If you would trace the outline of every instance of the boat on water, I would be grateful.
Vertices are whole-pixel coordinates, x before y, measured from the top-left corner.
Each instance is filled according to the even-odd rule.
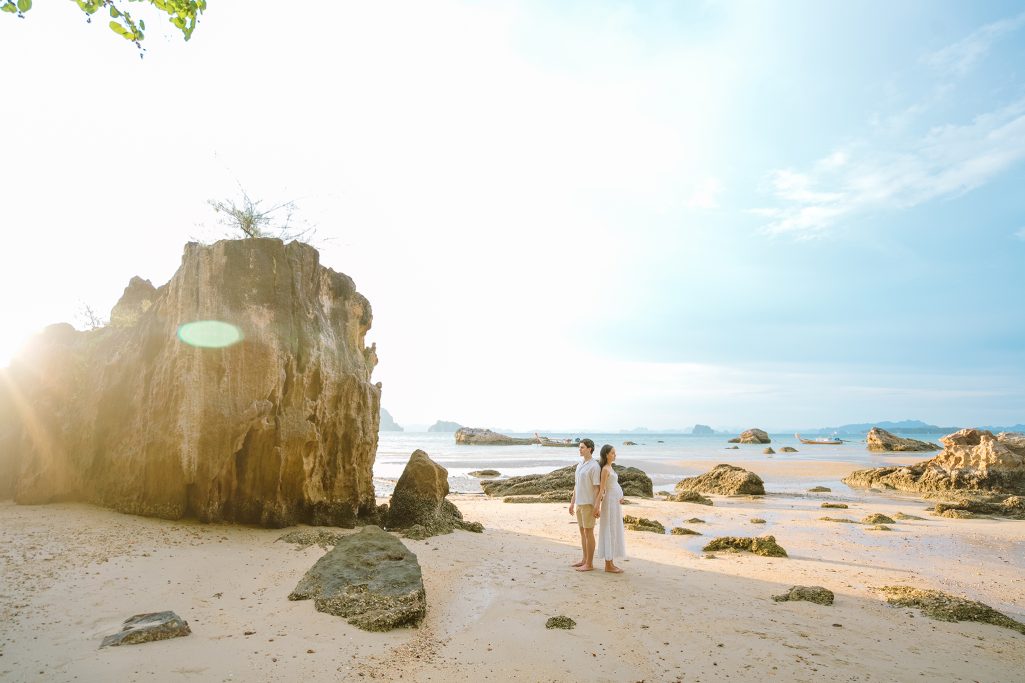
[[[539,445],[550,447],[578,447],[580,440],[578,439],[574,440],[569,438],[563,439],[552,439],[535,433],[535,437]]]
[[[839,445],[844,442],[838,438],[814,439],[805,439],[799,434],[795,434],[795,436],[802,444],[815,445]]]

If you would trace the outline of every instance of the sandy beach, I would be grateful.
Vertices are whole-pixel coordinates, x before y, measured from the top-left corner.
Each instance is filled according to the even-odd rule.
[[[1012,681],[1025,667],[1022,635],[989,624],[935,622],[914,609],[890,608],[870,587],[898,583],[941,590],[979,600],[1017,619],[1025,619],[1020,579],[1025,557],[1021,522],[985,519],[961,520],[930,517],[921,501],[874,495],[848,500],[849,510],[822,510],[819,503],[844,496],[811,495],[717,498],[713,507],[632,498],[628,513],[696,529],[705,536],[676,536],[629,532],[625,575],[574,572],[567,566],[578,557],[576,527],[563,504],[512,505],[472,495],[450,495],[468,519],[483,522],[485,534],[458,532],[421,541],[404,541],[419,557],[428,599],[428,614],[421,628],[367,633],[286,596],[324,550],[316,546],[303,549],[276,540],[283,531],[129,516],[86,505],[19,506],[0,502],[0,681],[234,681],[483,680],[564,681],[582,677],[602,681]],[[136,646],[99,649],[99,641],[135,613],[173,609],[192,626],[191,636]],[[700,546],[711,536],[773,534],[791,557],[779,559],[723,551],[706,560]],[[897,523],[890,532],[817,520],[826,512],[852,517],[900,511],[927,519]],[[822,585],[836,593],[835,605],[772,602],[771,597],[795,584]],[[545,630],[545,620],[554,615],[568,615],[578,623],[571,631]],[[706,524],[683,524],[693,516]]]

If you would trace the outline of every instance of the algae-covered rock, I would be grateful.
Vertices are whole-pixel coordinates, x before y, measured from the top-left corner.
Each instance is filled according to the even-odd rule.
[[[831,492],[831,488],[823,486],[816,486],[808,490],[808,492],[816,493],[821,492]]]
[[[982,603],[944,593],[936,590],[920,589],[902,585],[880,587],[872,589],[884,595],[888,603],[895,606],[920,608],[930,618],[949,622],[972,621],[992,624],[1013,630],[1025,636],[1025,625],[1001,613]]]
[[[787,557],[786,551],[776,543],[774,536],[763,536],[754,538],[746,537],[719,537],[714,539],[704,547],[702,551],[711,552],[722,550],[734,550],[750,552],[759,555],[771,557]]]
[[[745,431],[739,436],[729,440],[728,443],[763,444],[771,443],[771,440],[766,432],[760,429],[754,428]]]
[[[624,527],[629,530],[642,531],[664,534],[665,530],[664,526],[658,521],[645,518],[640,518],[629,515],[623,516]]]
[[[943,517],[955,519],[972,519],[977,517],[977,515],[971,511],[957,508],[949,508],[937,514]]]
[[[186,636],[192,633],[187,622],[171,611],[160,612],[135,615],[124,621],[120,632],[103,638],[100,647],[116,646],[138,644]]]
[[[319,528],[312,529],[308,528],[303,528],[286,533],[275,540],[298,545],[300,550],[304,549],[313,545],[318,545],[325,549],[332,547],[344,536],[341,533],[329,531],[325,529]]]
[[[750,517],[749,522],[753,524],[765,524],[767,520],[760,518],[751,518]]]
[[[546,621],[546,629],[575,629],[576,623],[572,618],[562,615],[551,617]]]
[[[698,518],[694,517],[696,518],[692,518],[685,520],[686,523],[693,524],[698,524],[705,523],[705,520]]]
[[[468,473],[468,476],[479,478],[495,478],[501,476],[499,471],[491,469],[485,469],[483,470],[472,471]]]
[[[488,496],[495,497],[518,496],[550,496],[549,500],[540,502],[569,501],[575,486],[575,464],[544,474],[536,474],[513,477],[502,480],[489,480],[481,481],[481,487]],[[653,498],[653,489],[651,479],[642,470],[632,467],[625,467],[613,464],[613,468],[618,475],[620,484],[626,496],[632,496]]]
[[[464,521],[461,513],[455,505],[446,499],[449,490],[447,469],[430,459],[427,453],[418,449],[412,454],[397,483],[390,502],[386,524],[390,530],[400,530],[419,525],[430,535],[451,533],[455,529],[479,532],[482,528],[479,523],[468,523]],[[418,537],[422,532],[416,531],[412,537]]]
[[[832,605],[834,601],[834,593],[826,588],[819,586],[792,586],[786,594],[772,596],[772,599],[777,602],[792,601],[807,601],[822,605]]]
[[[758,475],[742,468],[727,464],[719,464],[707,473],[694,477],[685,478],[676,484],[675,488],[678,493],[682,491],[693,491],[723,495],[765,495],[764,484]]]
[[[824,521],[840,523],[858,524],[859,522],[853,519],[847,518],[821,517],[820,516],[819,521]]]
[[[885,430],[875,427],[868,432],[866,437],[867,449],[874,452],[918,452],[939,450],[939,446],[933,443],[907,438],[899,437]]]
[[[925,518],[900,512],[898,512],[893,515],[894,520],[907,521],[912,521],[916,520],[921,521],[925,521]]]
[[[702,495],[696,491],[688,490],[684,490],[668,496],[667,500],[674,502],[683,502],[710,506],[713,505],[713,500]]]
[[[684,527],[673,527],[670,532],[673,535],[702,535],[701,533]]]
[[[960,510],[967,513],[974,513],[978,515],[992,515],[1016,519],[1025,519],[1025,497],[1021,496],[980,493],[960,496],[955,500],[942,501],[936,504],[933,511],[940,515],[957,518],[957,514],[946,515],[945,513],[952,510]]]
[[[789,446],[785,446],[780,449],[780,452],[793,453],[795,453],[799,451],[795,448]]]
[[[774,454],[775,454],[775,451],[770,447],[767,448],[763,450],[763,454],[769,455]]]
[[[416,557],[395,537],[376,526],[367,525],[358,533],[345,536],[309,570],[289,596],[290,600],[314,599],[316,610],[345,618],[352,624],[367,631],[386,631],[397,627],[420,624],[426,612],[426,599],[420,567]]]
[[[877,524],[868,527],[868,530],[887,531],[893,530],[892,528],[884,524]]]
[[[885,515],[878,513],[875,513],[868,515],[861,520],[861,523],[866,524],[891,524],[895,523],[893,519]]]
[[[839,503],[823,502],[820,507],[823,508],[846,509],[849,507],[847,504]]]

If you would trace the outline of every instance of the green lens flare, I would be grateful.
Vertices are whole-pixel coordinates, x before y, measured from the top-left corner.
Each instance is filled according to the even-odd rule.
[[[178,328],[177,337],[184,343],[194,347],[205,348],[224,348],[237,343],[244,338],[242,331],[237,327],[229,323],[213,320],[203,320],[183,324]]]

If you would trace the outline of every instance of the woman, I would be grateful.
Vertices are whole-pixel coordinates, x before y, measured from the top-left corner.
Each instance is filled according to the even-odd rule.
[[[605,571],[611,573],[623,573],[622,569],[614,564],[614,560],[626,558],[625,533],[621,504],[624,502],[622,489],[618,482],[618,475],[612,466],[616,458],[616,451],[612,445],[606,444],[601,448],[599,462],[601,469],[599,490],[596,498],[594,515],[600,522],[596,551],[594,557],[605,561]]]

